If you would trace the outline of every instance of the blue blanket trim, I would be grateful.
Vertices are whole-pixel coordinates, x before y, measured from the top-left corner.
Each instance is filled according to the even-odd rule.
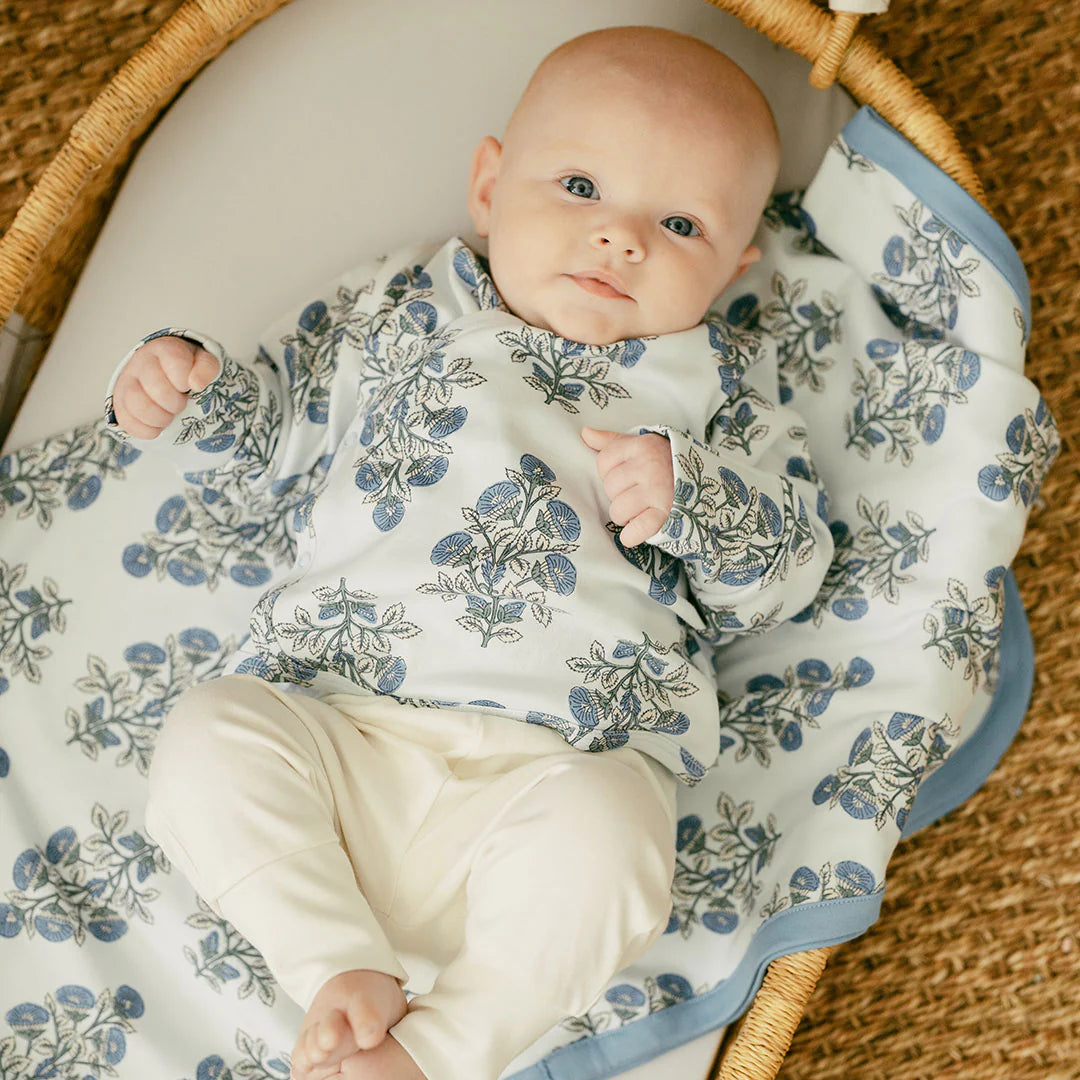
[[[861,935],[878,919],[883,893],[812,903],[786,910],[768,920],[757,930],[745,955],[731,976],[707,993],[645,1017],[626,1026],[586,1038],[557,1049],[537,1063],[512,1075],[508,1080],[602,1080],[616,1075],[735,1020],[747,1009],[760,986],[769,963],[780,956],[838,944]],[[1034,678],[1034,646],[1014,574],[1010,568],[1004,578],[1005,604],[1001,637],[999,680],[993,699],[976,732],[919,788],[902,835],[907,837],[962,804],[979,789],[996,766],[1018,730],[1030,700]]]
[[[626,1026],[586,1038],[557,1049],[533,1066],[513,1074],[509,1080],[602,1080],[642,1064],[671,1049],[732,1022],[747,1009],[760,986],[769,963],[776,958],[795,952],[840,943],[860,935],[878,919],[882,897],[881,892],[871,895],[811,903],[779,913],[762,925],[734,973],[710,992],[655,1013]]]
[[[1030,289],[1025,269],[1014,246],[1002,228],[983,207],[869,106],[863,106],[842,130],[841,135],[851,148],[881,166],[901,181],[925,204],[932,207],[957,233],[989,259],[1004,277],[1020,302],[1026,326],[1031,326]]]

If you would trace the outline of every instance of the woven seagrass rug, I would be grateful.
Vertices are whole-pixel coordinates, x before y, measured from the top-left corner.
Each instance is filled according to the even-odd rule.
[[[985,184],[988,207],[1016,245],[1031,281],[1033,315],[1027,373],[1038,385],[1060,424],[1064,448],[1044,487],[1015,567],[1036,644],[1036,685],[1030,710],[1019,735],[986,785],[961,808],[900,846],[892,862],[880,920],[867,934],[835,951],[807,1009],[780,1077],[786,1080],[1075,1080],[1080,1077],[1080,659],[1080,415],[1080,52],[1080,0],[892,0],[892,12],[863,21],[862,31],[905,71],[951,124]],[[7,225],[73,124],[108,79],[172,12],[181,0],[23,0],[0,4],[0,232]],[[93,227],[70,253],[64,271],[76,277],[92,240]],[[51,332],[60,312],[37,321]]]

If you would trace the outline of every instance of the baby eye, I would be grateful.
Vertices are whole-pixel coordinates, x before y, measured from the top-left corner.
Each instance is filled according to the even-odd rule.
[[[594,184],[587,178],[580,176],[571,176],[560,180],[561,185],[569,192],[573,195],[588,199],[591,199],[599,196],[594,195],[595,189]]]
[[[672,216],[663,220],[661,224],[680,236],[691,236],[700,235],[699,231],[694,223],[685,217],[677,216]]]

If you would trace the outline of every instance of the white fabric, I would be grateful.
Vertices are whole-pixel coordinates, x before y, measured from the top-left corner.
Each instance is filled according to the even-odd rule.
[[[157,746],[149,781],[147,828],[204,899],[259,948],[280,985],[306,1009],[328,978],[351,969],[379,970],[407,984],[437,964],[432,989],[411,997],[408,1014],[389,1029],[431,1080],[496,1080],[508,1063],[563,1017],[588,1010],[614,974],[639,957],[667,927],[674,856],[676,783],[665,769],[628,747],[600,756],[578,754],[549,730],[474,711],[411,708],[388,698],[335,693],[317,701],[246,676],[230,676],[193,687],[172,710]],[[583,819],[595,823],[586,833],[576,827]]]
[[[285,581],[268,590],[253,607],[249,640],[225,668],[325,690],[378,694],[454,708],[483,709],[554,729],[580,750],[601,752],[627,744],[654,756],[686,784],[698,783],[720,749],[715,686],[694,630],[714,645],[765,630],[802,611],[819,591],[834,545],[800,417],[780,402],[775,348],[769,340],[716,321],[678,333],[587,347],[525,324],[505,308],[485,267],[458,237],[436,250],[414,247],[351,271],[298,302],[264,334],[249,358],[226,356],[217,376],[156,440],[128,440],[148,453],[164,453],[185,476],[261,510],[293,508],[298,558]],[[675,504],[660,530],[631,550],[621,546],[591,449],[580,438],[584,426],[632,434],[655,431],[668,437],[675,482]],[[222,358],[219,343],[188,329],[171,334],[196,338]],[[250,573],[269,578],[269,567],[256,560]]]

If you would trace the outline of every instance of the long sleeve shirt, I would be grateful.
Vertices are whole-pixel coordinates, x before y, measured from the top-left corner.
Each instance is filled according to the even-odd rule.
[[[254,505],[295,506],[297,561],[254,605],[248,636],[227,669],[325,690],[388,695],[420,705],[481,710],[553,728],[572,746],[595,753],[627,744],[655,757],[687,785],[698,782],[718,756],[718,704],[705,644],[765,631],[811,603],[833,556],[825,505],[799,416],[779,402],[775,351],[763,338],[710,319],[687,331],[602,345],[583,345],[526,324],[505,308],[483,259],[456,237],[440,248],[418,246],[346,274],[268,329],[251,361],[230,357],[218,342],[190,328],[166,328],[142,340],[171,333],[200,343],[221,361],[220,373],[154,441],[132,439],[117,428],[110,395],[126,356],[110,382],[106,412],[111,431],[138,447],[167,453],[192,482],[238,490]],[[590,450],[579,434],[584,426],[635,434],[653,431],[669,438],[675,482],[674,504],[664,525],[641,545],[623,548]]]

